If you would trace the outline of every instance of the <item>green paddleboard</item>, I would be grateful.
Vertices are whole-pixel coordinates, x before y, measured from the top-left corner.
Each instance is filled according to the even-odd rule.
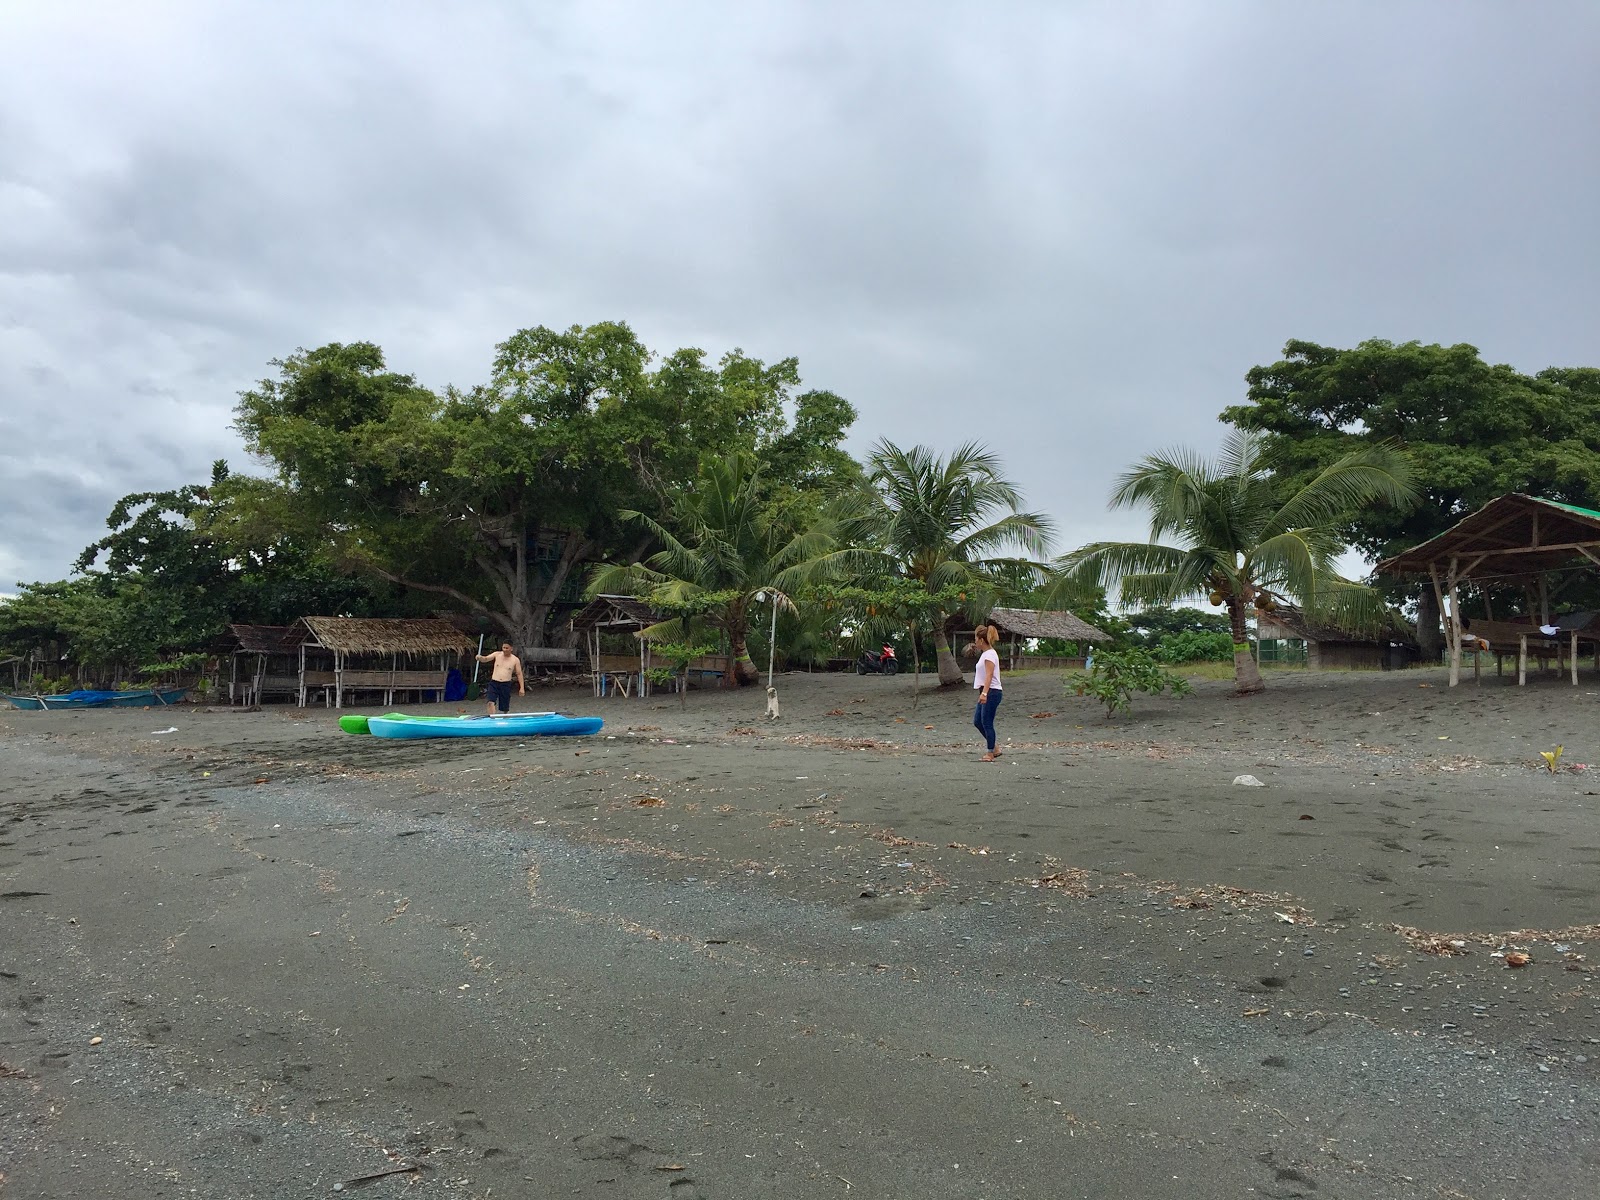
[[[348,734],[363,735],[370,735],[368,724],[369,717],[362,715],[348,715],[340,718],[338,722],[341,729]],[[404,721],[416,719],[400,713],[389,713],[384,716],[390,720]]]

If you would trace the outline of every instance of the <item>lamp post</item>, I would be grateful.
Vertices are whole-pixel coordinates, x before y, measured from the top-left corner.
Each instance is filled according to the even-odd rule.
[[[755,597],[758,602],[772,601],[772,609],[771,631],[769,637],[769,661],[768,686],[769,690],[773,685],[776,621],[778,613],[778,594],[775,590],[770,593],[766,590],[761,590]]]

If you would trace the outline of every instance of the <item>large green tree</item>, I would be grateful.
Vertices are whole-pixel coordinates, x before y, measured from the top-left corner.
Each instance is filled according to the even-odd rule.
[[[692,611],[727,638],[738,684],[750,684],[761,678],[748,650],[752,610],[763,601],[791,609],[796,591],[844,570],[860,558],[859,552],[837,545],[831,524],[819,519],[801,520],[793,508],[769,500],[761,470],[752,456],[738,454],[704,461],[694,487],[681,490],[662,521],[636,510],[621,514],[645,529],[659,548],[642,562],[612,564],[595,572],[589,594],[640,594],[669,612]]]
[[[1281,361],[1249,370],[1247,403],[1225,409],[1221,418],[1239,428],[1260,432],[1277,470],[1303,483],[1359,445],[1385,441],[1404,448],[1412,464],[1419,502],[1407,508],[1362,508],[1347,514],[1339,529],[1343,538],[1376,560],[1392,556],[1432,537],[1501,494],[1518,491],[1592,508],[1600,498],[1600,369],[1549,369],[1530,376],[1508,366],[1487,364],[1475,347],[1368,340],[1349,350],[1296,340],[1286,344]],[[1431,586],[1413,590],[1424,653],[1436,659],[1440,643],[1439,614]]]
[[[1123,600],[1165,605],[1206,595],[1227,609],[1233,641],[1237,693],[1259,692],[1265,686],[1248,647],[1246,623],[1250,613],[1290,599],[1311,613],[1348,625],[1377,624],[1384,618],[1379,594],[1339,577],[1333,565],[1346,546],[1338,531],[1355,511],[1376,505],[1402,506],[1411,499],[1410,468],[1403,456],[1381,444],[1358,447],[1300,485],[1287,482],[1271,470],[1258,435],[1237,430],[1228,436],[1218,459],[1211,463],[1186,450],[1150,454],[1121,476],[1110,500],[1113,507],[1145,508],[1150,514],[1151,541],[1142,543],[1099,542],[1083,547],[1061,559],[1062,587],[1070,592],[1085,586],[1120,587]]]
[[[1037,576],[1038,566],[1033,557],[1047,554],[1052,528],[1047,516],[1022,510],[1021,489],[1005,477],[999,459],[979,445],[969,442],[944,459],[922,445],[906,449],[884,440],[873,448],[867,466],[865,487],[852,514],[848,536],[856,543],[876,548],[886,571],[915,581],[930,595],[964,594],[975,609],[1002,592],[1002,574],[1015,579]],[[964,681],[949,641],[949,612],[942,612],[932,628],[941,686]]]
[[[280,374],[241,396],[237,422],[251,449],[275,467],[274,487],[256,494],[253,503],[333,543],[342,558],[393,582],[448,597],[524,646],[545,644],[557,605],[576,599],[585,565],[649,552],[649,533],[620,520],[622,510],[661,514],[707,456],[771,450],[782,460],[782,484],[801,487],[816,473],[827,474],[854,413],[845,402],[828,392],[794,393],[800,379],[793,359],[769,365],[734,350],[712,366],[698,349],[679,350],[652,367],[653,356],[624,323],[605,322],[561,331],[540,327],[520,331],[499,345],[488,384],[436,394],[390,369],[374,344],[330,345],[276,362]]]

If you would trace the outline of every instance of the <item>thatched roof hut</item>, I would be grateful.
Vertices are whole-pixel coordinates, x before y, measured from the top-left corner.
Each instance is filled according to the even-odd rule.
[[[290,629],[304,634],[297,642],[316,645],[340,655],[369,654],[412,657],[446,654],[463,654],[473,647],[472,641],[449,622],[433,618],[390,619],[384,618],[303,617]]]
[[[597,597],[572,617],[571,626],[575,634],[584,634],[595,695],[606,695],[611,682],[616,681],[625,695],[633,688],[636,671],[639,695],[647,694],[651,656],[649,643],[639,635],[643,630],[668,619],[652,610],[647,603],[637,597],[613,594],[604,594]],[[602,647],[602,634],[633,633],[638,639],[637,666],[633,655],[605,654]]]
[[[1315,668],[1389,669],[1406,665],[1416,657],[1417,642],[1413,631],[1395,613],[1388,614],[1382,627],[1361,630],[1344,628],[1326,620],[1312,618],[1296,606],[1281,604],[1269,611],[1257,613],[1257,638],[1261,661],[1275,661],[1268,654],[1284,652],[1284,648],[1271,644],[1298,641],[1304,644],[1306,666]]]
[[[573,616],[571,623],[575,631],[637,631],[659,623],[667,618],[654,612],[643,600],[633,596],[607,594],[598,596]]]
[[[1525,682],[1528,639],[1533,629],[1551,623],[1549,573],[1577,568],[1587,574],[1600,564],[1600,511],[1518,493],[1502,495],[1428,541],[1378,564],[1379,574],[1430,577],[1449,646],[1449,686],[1458,685],[1463,648],[1467,643],[1466,620],[1460,606],[1460,586],[1469,582],[1481,589],[1493,583],[1519,582],[1528,589],[1538,614],[1529,613],[1528,627],[1517,629],[1514,623],[1493,622],[1486,609],[1483,633],[1492,633],[1491,640],[1515,642],[1519,651],[1519,684]],[[1578,683],[1579,630],[1563,630],[1570,642],[1572,686]],[[1597,670],[1600,666],[1600,639],[1584,639],[1594,641]]]
[[[269,694],[298,696],[300,689],[298,666],[299,640],[290,626],[230,624],[218,648],[230,656],[229,701],[257,705]]]
[[[298,645],[298,641],[290,637],[290,626],[231,624],[227,626],[233,652],[248,654],[273,654],[290,652]]]
[[[299,703],[304,707],[311,692],[321,689],[334,705],[342,707],[346,695],[361,691],[382,693],[385,705],[392,705],[396,692],[444,694],[452,660],[474,649],[472,641],[449,622],[432,618],[391,619],[379,618],[301,617],[290,629],[288,636],[297,643],[299,656]]]
[[[994,608],[988,618],[1003,634],[1015,638],[1057,638],[1076,642],[1103,643],[1109,641],[1108,635],[1069,612],[1063,611]]]

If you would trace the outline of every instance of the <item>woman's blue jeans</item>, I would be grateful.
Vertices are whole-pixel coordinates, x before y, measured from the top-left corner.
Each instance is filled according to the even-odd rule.
[[[1004,694],[998,689],[990,689],[987,700],[978,703],[975,708],[973,724],[986,739],[988,750],[992,752],[996,748],[995,715]]]

